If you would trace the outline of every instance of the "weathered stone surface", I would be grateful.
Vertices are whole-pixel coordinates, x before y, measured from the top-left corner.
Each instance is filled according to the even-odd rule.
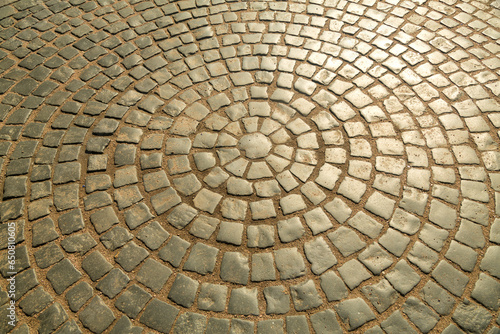
[[[101,333],[109,327],[115,318],[112,311],[107,307],[99,296],[95,296],[91,301],[87,306],[87,307],[83,309],[79,315],[79,318],[83,325],[91,331],[95,333]]]
[[[487,310],[477,305],[473,304],[466,300],[458,305],[455,311],[452,316],[452,319],[462,328],[468,332],[475,333],[482,333],[490,323],[492,316]]]
[[[65,259],[60,262],[52,267],[47,273],[47,278],[51,283],[56,293],[60,294],[64,292],[68,287],[74,283],[79,280],[82,275],[68,259]]]
[[[40,325],[38,331],[40,333],[51,333],[54,331],[63,323],[69,318],[67,314],[60,303],[56,302],[46,309],[40,314],[38,318]]]
[[[155,298],[148,304],[142,315],[139,320],[139,322],[149,327],[162,333],[169,333],[172,326],[179,312],[178,309],[170,305]]]
[[[32,331],[62,333],[102,332],[117,333],[167,332],[182,333],[330,333],[497,332],[500,229],[500,157],[499,148],[500,110],[498,4],[491,1],[423,1],[397,2],[318,0],[308,2],[195,0],[177,1],[60,1],[0,0],[0,197],[0,272],[5,279],[16,273],[16,300],[23,314],[13,333]],[[0,291],[1,316],[7,316],[8,292]],[[10,332],[5,321],[0,323],[0,332]],[[15,251],[16,265],[8,262]]]
[[[376,317],[365,302],[360,298],[355,298],[344,301],[340,303],[336,306],[336,310],[342,321],[349,324],[349,330],[353,330],[361,326],[367,322],[375,319]]]

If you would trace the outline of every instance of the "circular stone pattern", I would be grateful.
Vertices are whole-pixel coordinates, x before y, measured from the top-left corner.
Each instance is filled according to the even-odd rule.
[[[270,140],[264,135],[260,133],[252,133],[254,134],[249,134],[242,137],[238,142],[238,148],[244,151],[247,158],[254,159],[263,158],[267,156],[272,148],[272,144]]]
[[[66,1],[5,1],[0,14],[0,218],[0,273],[6,280],[15,274],[16,327],[0,320],[0,333],[288,333],[495,333],[499,330],[500,286],[500,152],[499,7],[497,2],[450,0],[373,1],[303,0],[286,1],[164,0],[146,1],[72,0]],[[0,281],[0,317],[9,316],[9,280]],[[11,241],[15,240],[16,263],[10,266]]]

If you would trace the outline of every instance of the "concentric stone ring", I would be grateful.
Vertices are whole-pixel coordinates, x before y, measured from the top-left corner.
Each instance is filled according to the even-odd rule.
[[[0,168],[3,193],[0,205],[1,333],[92,333],[497,333],[500,325],[500,177],[499,128],[499,4],[486,1],[377,1],[301,0],[289,1],[169,0],[20,1],[0,3]]]

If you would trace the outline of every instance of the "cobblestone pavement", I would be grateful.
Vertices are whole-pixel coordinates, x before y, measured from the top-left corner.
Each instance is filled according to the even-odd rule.
[[[75,0],[0,0],[0,186],[3,191],[0,206],[0,305],[0,332],[25,333],[334,333],[499,333],[500,280],[500,81],[500,3],[494,1],[304,0],[272,2],[213,0],[153,1]],[[15,299],[18,321],[15,329],[8,324],[10,273],[15,271]],[[14,267],[8,264],[9,231],[16,243]]]

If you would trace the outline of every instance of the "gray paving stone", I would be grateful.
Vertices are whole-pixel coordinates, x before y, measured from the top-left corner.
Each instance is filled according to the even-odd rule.
[[[452,319],[463,329],[468,332],[473,333],[482,333],[490,323],[492,316],[487,310],[481,307],[471,303],[467,300],[465,300],[459,304],[453,314]]]
[[[447,326],[443,332],[443,333],[448,334],[460,334],[465,333],[454,324],[449,324],[451,325]]]
[[[496,263],[498,263],[498,258],[500,255],[500,247],[498,246],[489,246],[482,260],[480,265],[480,269],[486,271],[496,278],[500,277],[500,271]]]
[[[104,257],[99,251],[95,251],[87,256],[82,262],[82,267],[94,282],[100,278],[110,271],[113,267]]]
[[[469,281],[469,277],[464,274],[445,261],[442,259],[433,271],[432,275],[436,280],[436,281],[453,294],[460,297],[463,293]]]
[[[228,289],[226,286],[207,283],[202,283],[200,288],[200,292],[198,296],[198,307],[202,310],[206,310],[210,311],[221,312],[225,310]]]
[[[237,319],[231,319],[231,328],[229,334],[249,334],[254,332],[255,325],[253,321]]]
[[[353,259],[346,262],[338,268],[339,273],[346,285],[352,290],[364,281],[370,278],[372,276],[359,261]]]
[[[54,331],[63,323],[69,318],[67,314],[60,303],[56,302],[46,309],[40,314],[38,318],[40,325],[38,329],[38,333],[50,333]]]
[[[22,297],[29,291],[39,284],[36,273],[35,273],[34,269],[30,269],[20,273],[16,275],[16,280],[15,295],[12,299],[15,301],[19,300]]]
[[[321,208],[316,208],[304,214],[303,216],[307,224],[312,231],[314,235],[325,231],[333,227],[333,225],[328,217]]]
[[[199,282],[182,274],[178,274],[167,297],[179,305],[186,307],[189,307],[193,305],[199,285]]]
[[[183,203],[176,207],[175,207],[167,217],[168,222],[178,229],[182,229],[192,221],[197,214],[199,212],[187,204]]]
[[[268,253],[262,253],[258,254],[252,254],[252,269],[251,280],[259,282],[260,281],[272,281],[276,280],[276,270],[274,264],[274,260],[272,254]]]
[[[490,241],[497,243],[500,243],[500,219],[495,219],[495,220],[491,226],[490,231]]]
[[[383,313],[385,311],[397,301],[398,297],[396,290],[394,290],[387,280],[383,279],[377,283],[372,285],[368,285],[364,286],[361,290],[366,297],[373,305],[379,313]]]
[[[470,221],[462,218],[458,231],[455,236],[455,239],[471,247],[476,248],[480,248],[484,247],[485,243],[485,239],[482,232],[481,226]]]
[[[486,225],[488,220],[489,214],[487,209],[485,205],[467,199],[463,199],[460,211],[460,216],[463,218],[468,219],[472,221],[482,225]]]
[[[266,219],[273,218],[277,216],[272,200],[260,200],[262,201],[255,202],[251,202],[250,204],[250,208],[252,215],[252,219],[255,220],[261,220]]]
[[[408,323],[402,316],[400,311],[395,311],[385,320],[381,322],[381,326],[384,331],[389,334],[402,333],[402,332],[407,333],[417,333]]]
[[[438,254],[428,247],[422,243],[417,241],[413,247],[408,255],[408,260],[412,263],[419,267],[424,273],[429,273],[434,265],[438,259]]]
[[[25,205],[24,199],[13,199],[15,200],[3,201],[0,205],[0,221],[5,222],[5,221],[19,218],[21,216],[24,209]]]
[[[393,261],[392,257],[380,247],[377,243],[374,243],[369,246],[362,252],[359,254],[358,259],[374,274],[378,275],[387,268],[392,265]]]
[[[114,250],[122,246],[128,242],[128,241],[132,240],[133,236],[128,230],[120,226],[116,226],[107,232],[101,235],[100,240],[105,247],[111,250]]]
[[[413,297],[409,297],[403,306],[402,310],[409,318],[422,332],[426,333],[432,330],[436,325],[439,320],[439,316],[417,298]]]
[[[168,188],[164,191],[151,197],[151,203],[153,207],[157,214],[161,214],[164,213],[181,202],[181,200],[173,188]]]
[[[153,218],[152,214],[149,207],[143,202],[134,205],[128,209],[124,211],[125,222],[130,229],[134,229],[148,221]]]
[[[286,314],[290,309],[290,297],[287,291],[283,286],[270,286],[263,289],[264,296],[266,301],[266,314]]]
[[[494,279],[484,273],[480,273],[479,278],[476,282],[473,290],[471,294],[472,298],[478,301],[483,305],[490,309],[494,310],[498,310],[500,306],[498,296],[500,292],[500,284]]]
[[[305,263],[301,254],[299,253],[297,248],[282,248],[274,252],[275,256],[276,266],[280,273],[280,277],[282,280],[291,279],[305,275],[306,271]]]
[[[425,224],[422,229],[418,237],[428,245],[428,246],[437,251],[441,251],[449,235],[447,231],[438,228],[430,224]]]
[[[308,280],[293,286],[292,285],[290,289],[295,308],[298,311],[303,311],[311,309],[320,306],[323,302],[312,280]]]
[[[79,318],[83,325],[90,330],[95,333],[101,333],[108,328],[115,319],[113,312],[107,307],[99,296],[95,296],[83,311],[79,314]]]
[[[164,171],[157,171],[159,172],[154,172],[146,174],[143,175],[143,183],[146,191],[149,192],[159,189],[164,188],[169,186],[170,184]]]
[[[494,327],[489,330],[491,331],[488,331],[488,334],[495,334],[499,332],[500,330],[500,328],[496,327]]]
[[[310,320],[313,328],[316,333],[321,334],[339,334],[343,332],[336,318],[335,312],[330,309],[326,309],[326,310],[316,313],[310,316]]]
[[[155,298],[146,306],[144,311],[139,320],[139,322],[149,327],[162,333],[169,333],[179,312],[177,308]]]
[[[230,324],[230,323],[229,319],[209,318],[207,323],[206,334],[227,333],[229,332]]]
[[[249,315],[259,315],[258,301],[257,298],[257,288],[252,289],[242,288],[235,288],[237,289],[232,289],[229,301],[228,308],[228,313],[232,314]]]
[[[84,231],[84,216],[90,219],[104,247],[119,257],[135,235],[147,255],[150,250],[169,264],[148,260],[131,265],[142,288],[161,294],[173,267],[180,267],[194,278],[219,272],[217,242],[225,243],[224,252],[238,252],[234,246],[273,249],[276,264],[271,251],[252,254],[251,282],[275,281],[302,277],[309,265],[328,302],[352,300],[346,283],[366,272],[369,282],[355,284],[379,312],[375,296],[412,295],[399,303],[407,308],[360,327],[366,333],[407,333],[438,330],[447,333],[496,331],[496,325],[468,325],[476,311],[466,311],[457,325],[429,328],[436,315],[425,317],[431,308],[444,318],[454,310],[455,294],[462,293],[464,280],[471,280],[471,297],[495,315],[496,267],[497,223],[490,220],[490,212],[499,211],[497,203],[500,180],[496,175],[500,165],[495,136],[487,133],[500,125],[499,106],[490,96],[500,93],[496,80],[497,54],[494,10],[489,3],[403,4],[398,7],[369,2],[350,4],[316,1],[309,3],[261,2],[254,3],[189,0],[167,5],[166,1],[117,3],[72,1],[68,3],[46,3],[46,9],[25,1],[5,5],[0,59],[2,100],[0,117],[6,124],[0,131],[0,162],[5,162],[4,202],[0,203],[0,221],[5,222],[26,215],[31,223],[31,244],[17,249],[21,299],[38,283],[27,254],[32,251],[38,268],[49,272],[65,260],[59,245],[73,257],[81,257],[84,272],[103,272],[94,275],[100,294],[105,280],[115,271],[91,256],[102,252],[91,231]],[[170,332],[203,331],[205,315],[179,312],[171,303],[152,300],[138,322],[154,331]],[[338,325],[334,311],[322,309],[308,320],[301,316],[287,317],[286,332],[347,332],[349,324]],[[257,322],[244,320],[237,314],[234,320],[209,318],[206,332],[282,332],[281,316]],[[144,331],[125,316],[105,331],[138,333]],[[48,331],[61,333],[89,331],[71,319]],[[263,311],[266,287],[257,284],[255,303]],[[121,213],[112,210],[110,172],[115,173],[115,200]],[[359,265],[353,275],[341,274],[348,264]],[[168,223],[181,231],[169,241]],[[80,166],[82,153],[90,154],[86,165]],[[245,225],[248,219],[262,219],[261,224]],[[329,240],[319,243],[318,234],[325,232]],[[268,315],[289,313],[289,295],[287,308]],[[165,217],[148,225],[156,213]],[[411,293],[421,279],[425,280],[421,289]],[[480,275],[468,277],[478,264]],[[76,313],[90,302],[92,291]],[[192,241],[194,237],[206,240],[206,245]],[[224,294],[223,313],[230,298]],[[119,174],[141,166],[139,172]],[[115,166],[107,167],[110,153]],[[278,242],[272,223],[277,222]],[[251,140],[265,144],[255,148]],[[426,306],[414,301],[420,296]],[[55,91],[62,83],[66,91]],[[291,251],[280,258],[280,250]],[[470,136],[476,147],[467,144]]]
[[[53,301],[53,297],[42,288],[44,287],[36,287],[33,291],[26,295],[23,299],[19,304],[19,306],[23,311],[26,315],[30,316],[41,311]]]
[[[229,282],[246,285],[248,282],[249,274],[250,270],[248,258],[242,254],[238,252],[226,252],[223,256],[221,264],[221,269],[220,276],[222,280]]]
[[[241,245],[243,235],[244,225],[240,223],[221,222],[219,230],[217,237],[217,241],[223,242],[235,245]]]
[[[55,225],[52,219],[48,218],[42,219],[44,220],[39,221],[32,226],[32,246],[35,247],[42,245],[46,243],[54,240],[58,238],[59,236],[55,229]]]
[[[3,189],[3,199],[6,199],[25,196],[27,193],[27,176],[10,176],[5,179]]]
[[[196,243],[193,247],[190,253],[184,266],[184,270],[193,271],[198,273],[202,275],[206,275],[213,272],[215,267],[219,250],[211,246],[206,245],[202,243]],[[224,262],[224,257],[221,266],[221,276],[222,274],[222,266]]]
[[[158,222],[154,221],[149,224],[140,230],[138,234],[137,233],[137,238],[143,242],[149,249],[154,250],[158,249],[169,236],[170,235]]]
[[[60,211],[77,208],[78,204],[78,200],[79,186],[76,184],[70,184],[66,185],[59,186],[54,188],[54,204],[57,210]]]
[[[69,259],[65,259],[60,262],[52,267],[47,273],[47,278],[58,295],[62,293],[70,286],[79,280],[82,275],[74,266]]]
[[[142,289],[136,285],[132,285],[119,296],[114,303],[115,307],[124,313],[131,318],[136,318],[137,316],[145,306],[150,299],[152,298],[150,294]]]
[[[31,266],[27,246],[23,245],[24,246],[15,247],[14,249],[16,258],[15,264],[10,262],[8,256],[9,256],[8,251],[4,252],[1,258],[2,262],[1,261],[0,269],[2,276],[7,278],[11,276],[10,272],[16,272],[18,273],[30,267]]]
[[[136,326],[132,326],[132,323],[128,317],[124,315],[115,323],[110,332],[111,334],[115,334],[123,332],[129,332],[134,334],[138,333],[142,333],[143,329],[143,328]]]
[[[270,333],[284,333],[283,326],[283,320],[266,320],[262,321],[259,321],[258,325],[257,326],[257,333],[261,334]]]
[[[59,334],[70,333],[74,333],[79,334],[83,333],[80,329],[75,320],[70,320],[65,323],[55,332],[53,332]]]
[[[397,291],[404,295],[405,295],[409,292],[418,284],[421,279],[417,272],[404,260],[400,260],[389,273],[386,274],[386,278]]]
[[[360,298],[355,298],[344,301],[340,303],[336,306],[336,310],[343,322],[349,324],[349,330],[353,330],[361,326],[367,322],[375,319],[376,317],[365,302]]]
[[[430,305],[435,311],[441,315],[448,315],[452,310],[455,304],[455,301],[451,295],[444,289],[432,281],[428,281],[425,285],[420,292],[422,299]]]
[[[389,228],[385,234],[380,237],[379,242],[383,247],[396,256],[401,256],[406,249],[410,241],[410,238],[404,235],[395,229]]]
[[[295,316],[287,316],[286,318],[286,322],[287,334],[310,333],[310,332],[306,317],[302,315],[297,315]]]
[[[181,261],[190,245],[190,243],[182,239],[177,236],[173,236],[169,241],[166,246],[161,249],[159,253],[160,258],[168,262],[177,268],[179,266]]]
[[[341,252],[343,256],[348,256],[364,248],[366,244],[365,242],[361,240],[353,230],[343,226],[340,226],[337,230],[333,232],[328,234],[328,237],[336,248]]]
[[[362,212],[358,212],[356,215],[347,221],[348,224],[371,238],[376,238],[380,233],[382,229],[382,225],[375,220],[369,216]]]
[[[66,299],[70,308],[73,312],[77,312],[93,295],[93,289],[88,283],[84,282],[80,282],[70,289],[66,294]]]
[[[146,259],[144,263],[141,268],[138,272],[136,278],[142,284],[149,288],[154,292],[159,292],[163,287],[172,273],[171,269],[157,261],[152,259]]]
[[[331,251],[323,237],[319,237],[304,244],[304,249],[306,257],[311,264],[312,264],[311,269],[314,274],[319,275],[333,266],[337,264],[337,260]]]
[[[468,271],[472,271],[477,261],[478,254],[472,249],[459,243],[452,241],[449,248],[445,255],[446,258],[458,264],[463,270]]]
[[[207,321],[206,316],[190,312],[181,314],[175,324],[173,331],[175,333],[179,333],[179,334],[188,332],[197,333],[204,333],[205,331]]]
[[[428,197],[426,194],[420,192],[414,188],[407,187],[403,192],[403,197],[400,203],[400,207],[411,212],[421,216],[423,215],[425,207]]]
[[[284,215],[285,215],[298,211],[305,209],[306,209],[306,206],[301,196],[296,194],[293,194],[288,196],[281,199],[280,201],[280,205],[282,209]]]
[[[127,275],[123,273],[120,269],[114,267],[105,277],[100,280],[96,286],[96,289],[101,291],[105,295],[109,298],[113,298],[121,292],[125,287],[130,280]]]
[[[123,267],[126,271],[130,272],[142,262],[149,254],[147,250],[139,246],[133,241],[131,241],[121,249],[120,253],[115,257],[115,261]]]
[[[281,241],[285,243],[294,241],[300,238],[305,234],[305,230],[299,218],[295,217],[287,220],[282,220],[278,222],[278,234]]]
[[[68,253],[78,253],[82,255],[86,253],[91,249],[97,245],[97,243],[92,237],[89,233],[85,232],[86,233],[74,234],[68,237],[61,241],[61,245],[64,250]]]
[[[3,241],[0,242],[0,249],[6,249],[8,246],[9,236],[12,242],[12,237],[17,245],[25,240],[25,220],[20,220],[12,223],[16,226],[13,232],[11,227],[9,230],[9,227],[13,224],[4,224],[0,225],[0,234],[3,238]]]
[[[138,187],[136,186],[128,186],[115,190],[113,194],[119,210],[122,210],[129,207],[143,199],[143,197]]]
[[[219,220],[215,218],[202,215],[199,215],[193,222],[192,227],[191,225],[190,233],[195,236],[204,239],[209,239],[215,230],[218,224],[219,224]]]
[[[118,224],[119,220],[113,208],[111,206],[100,210],[96,211],[90,215],[90,219],[97,233],[102,233],[110,229],[113,225]],[[74,210],[76,214],[76,210]],[[72,217],[67,217],[70,218]]]
[[[193,200],[194,206],[200,210],[205,211],[211,214],[213,214],[217,206],[221,200],[222,196],[218,194],[206,189],[201,189],[198,193]]]
[[[265,248],[273,246],[275,243],[274,228],[269,225],[258,225],[254,226],[249,226],[247,229],[248,247],[254,247]]]

